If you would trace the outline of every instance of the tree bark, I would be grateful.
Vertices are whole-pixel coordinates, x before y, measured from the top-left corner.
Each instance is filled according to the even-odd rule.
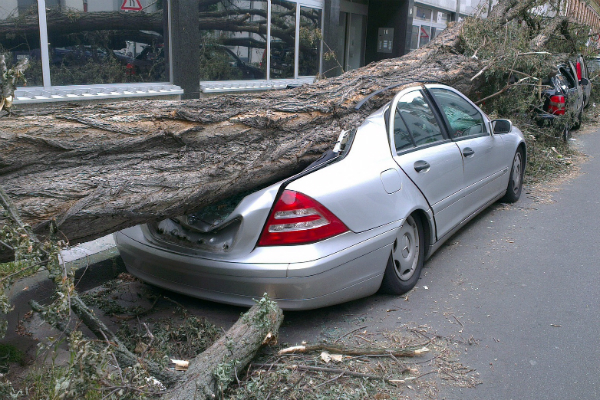
[[[49,221],[54,218],[63,234],[74,243],[92,239],[139,223],[188,213],[228,196],[287,177],[298,172],[332,146],[341,130],[358,126],[364,117],[390,100],[396,90],[384,92],[373,98],[359,111],[354,110],[355,104],[373,91],[398,83],[419,80],[437,80],[453,86],[469,95],[481,84],[469,79],[483,66],[480,61],[456,53],[460,23],[446,30],[429,46],[415,51],[401,58],[384,60],[331,79],[294,89],[257,94],[231,95],[187,101],[139,101],[81,106],[71,104],[46,110],[27,111],[16,117],[0,117],[0,182],[13,199],[23,218],[38,233],[45,233]]]
[[[192,360],[186,373],[182,379],[182,383],[178,385],[162,398],[166,400],[187,399],[213,399],[226,387],[219,387],[221,383],[225,385],[234,380],[239,374],[254,357],[269,333],[276,334],[283,320],[283,313],[277,306],[271,307],[261,301],[255,305],[232,326],[223,337],[216,342],[208,349]],[[223,380],[219,382],[217,378],[217,371]]]

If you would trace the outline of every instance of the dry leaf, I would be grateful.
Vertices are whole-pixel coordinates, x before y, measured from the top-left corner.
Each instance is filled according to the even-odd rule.
[[[329,353],[325,351],[323,351],[320,356],[322,360],[326,363],[329,363],[331,361],[331,357]]]

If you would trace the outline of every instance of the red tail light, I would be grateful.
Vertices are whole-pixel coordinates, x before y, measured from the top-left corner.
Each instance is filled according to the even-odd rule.
[[[582,77],[582,73],[581,64],[582,63],[578,62],[576,64],[576,69],[577,77],[578,81],[581,81]]]
[[[289,190],[285,190],[277,201],[264,228],[258,243],[259,246],[289,245],[313,243],[340,234],[349,230],[337,217],[326,208],[315,200],[301,193]]]
[[[555,115],[564,115],[565,113],[565,97],[561,95],[555,95],[550,97],[549,107],[548,108],[548,112]]]

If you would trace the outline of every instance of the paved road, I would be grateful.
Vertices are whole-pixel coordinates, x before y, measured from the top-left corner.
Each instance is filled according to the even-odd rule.
[[[473,389],[441,387],[440,399],[600,399],[600,238],[598,234],[600,219],[600,131],[578,136],[577,143],[583,152],[592,155],[582,166],[580,175],[559,186],[559,190],[551,195],[553,202],[539,203],[526,194],[515,206],[496,205],[474,220],[426,263],[424,275],[408,301],[391,297],[379,296],[311,313],[286,314],[287,324],[283,329],[283,338],[293,342],[307,338],[309,325],[343,329],[349,327],[347,315],[368,315],[365,325],[372,324],[379,329],[392,328],[400,322],[414,322],[430,326],[440,334],[466,340],[472,337],[478,344],[462,351],[461,362],[477,370],[483,383]],[[392,317],[386,310],[397,309]]]

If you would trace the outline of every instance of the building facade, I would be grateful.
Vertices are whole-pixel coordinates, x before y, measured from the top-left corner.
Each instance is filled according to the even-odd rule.
[[[314,81],[319,76],[334,76],[382,59],[401,56],[428,43],[447,27],[448,23],[477,12],[480,0],[3,0],[0,6],[0,52],[7,54],[8,65],[28,57],[30,64],[25,79],[15,94],[15,104],[61,101],[143,98],[195,98],[216,93],[279,89]],[[582,0],[569,0],[564,11],[591,26],[600,26],[597,9]],[[483,1],[482,8],[490,5],[490,1]]]

